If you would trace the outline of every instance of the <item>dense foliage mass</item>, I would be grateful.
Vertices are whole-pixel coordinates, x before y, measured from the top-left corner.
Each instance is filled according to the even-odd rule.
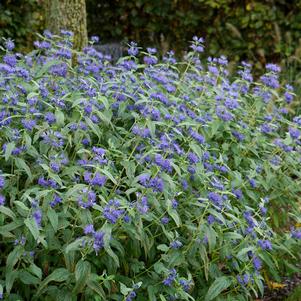
[[[266,65],[266,72],[257,83],[253,81],[250,65],[244,61],[233,81],[228,78],[226,57],[209,58],[203,64],[198,56],[203,52],[203,39],[195,37],[185,61],[177,62],[172,51],[159,60],[153,47],[142,52],[133,41],[129,46],[128,55],[114,64],[91,45],[99,39],[93,37],[90,45],[81,53],[72,53],[72,33],[63,30],[60,38],[46,31],[40,41],[35,42],[36,50],[26,55],[13,52],[14,42],[5,40],[3,59],[0,65],[0,246],[0,296],[7,300],[246,300],[263,293],[265,282],[297,270],[295,263],[300,261],[298,249],[301,236],[299,206],[300,186],[301,116],[289,117],[287,107],[294,99],[293,87],[280,85],[278,77],[281,68],[272,64]]]

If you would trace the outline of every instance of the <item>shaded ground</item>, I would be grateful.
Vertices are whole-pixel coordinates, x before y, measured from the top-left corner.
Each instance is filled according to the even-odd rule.
[[[271,290],[267,288],[266,290],[265,297],[262,299],[258,299],[261,301],[286,301],[284,300],[291,301],[301,301],[301,274],[297,274],[292,277],[283,279],[282,284],[286,284],[284,288]]]

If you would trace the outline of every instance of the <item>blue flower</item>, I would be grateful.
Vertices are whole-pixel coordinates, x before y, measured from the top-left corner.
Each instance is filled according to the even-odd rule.
[[[146,187],[148,187],[149,181],[151,176],[149,175],[151,174],[143,174],[139,176],[139,179],[138,179],[141,184],[142,185]]]
[[[169,223],[169,218],[168,217],[165,217],[161,218],[161,222],[164,226],[165,225]]]
[[[195,164],[199,162],[200,160],[198,156],[194,153],[193,152],[189,152],[187,158],[188,156],[188,159],[191,164]]]
[[[189,133],[192,138],[198,142],[198,143],[203,144],[205,143],[205,138],[200,134],[191,129],[189,129]]]
[[[62,198],[60,197],[56,194],[55,194],[53,199],[50,203],[50,206],[53,208],[58,204],[62,202]]]
[[[86,188],[84,188],[83,190],[82,188],[81,194],[78,198],[77,201],[79,206],[85,209],[92,207],[96,204],[96,196],[95,192]]]
[[[164,190],[164,182],[161,178],[157,176],[150,180],[149,185],[153,190],[153,192],[163,192]]]
[[[232,189],[233,194],[234,194],[237,199],[242,199],[243,195],[242,191],[239,189]]]
[[[60,164],[59,164],[56,162],[52,162],[50,163],[50,167],[54,172],[58,173],[60,170]]]
[[[185,292],[188,292],[189,291],[191,286],[191,282],[184,279],[180,279],[179,282],[179,283],[182,287]]]
[[[299,139],[300,135],[301,135],[301,131],[297,129],[290,127],[289,129],[289,133],[292,138],[292,139],[296,140]]]
[[[268,71],[273,71],[271,72],[279,73],[281,70],[280,66],[279,66],[275,64],[270,63],[265,66]]]
[[[41,226],[42,218],[42,211],[39,209],[38,209],[34,211],[32,215],[37,225],[37,226]]]
[[[132,56],[136,56],[137,55],[139,51],[137,45],[138,44],[132,41],[130,44],[130,46],[128,50],[128,54]]]
[[[36,127],[36,121],[31,119],[22,119],[22,121],[21,121],[24,127],[25,129],[26,127],[26,129],[31,131],[32,130]]]
[[[215,221],[216,220],[214,216],[210,214],[207,219],[209,225],[213,224]]]
[[[224,121],[229,121],[233,120],[234,116],[234,115],[227,110],[224,106],[217,106],[216,111],[216,115],[221,119]]]
[[[127,301],[132,301],[136,296],[136,292],[134,291],[132,291],[127,295],[126,300]]]
[[[148,200],[146,196],[143,196],[141,199],[141,201],[137,203],[137,207],[138,211],[142,214],[146,214],[148,212],[149,208],[148,204]]]
[[[259,240],[257,241],[258,245],[263,249],[261,250],[272,250],[272,245],[270,241],[268,240]]]
[[[0,206],[4,206],[5,202],[5,197],[4,196],[0,194]]]
[[[44,117],[44,118],[47,123],[51,125],[52,124],[56,122],[56,118],[54,114],[50,112],[47,112]]]
[[[166,278],[161,282],[166,286],[171,287],[176,279],[177,275],[177,273],[175,269],[174,268],[170,270],[168,275],[167,278]]]
[[[2,176],[0,176],[0,189],[4,189],[3,188],[5,184],[5,178]]]
[[[250,177],[249,182],[252,188],[256,188],[257,187],[257,183],[256,183],[255,179],[251,178]]]
[[[91,38],[90,38],[92,42],[97,43],[99,42],[99,37],[94,35],[95,36],[91,36]]]
[[[219,206],[222,205],[223,201],[222,197],[220,197],[222,196],[214,192],[209,192],[208,195],[208,199],[212,201],[215,205]]]
[[[102,148],[93,146],[92,148],[92,152],[97,155],[100,156],[104,156],[106,152],[106,150]]]
[[[15,48],[15,44],[14,43],[11,39],[7,39],[4,44],[6,49],[9,51],[11,51]]]
[[[93,224],[91,224],[87,225],[84,229],[84,231],[85,235],[94,234],[95,231],[94,228]]]
[[[293,227],[291,230],[291,234],[292,238],[297,239],[301,239],[301,233],[300,229],[299,231],[294,229]]]
[[[93,179],[92,179],[91,183],[93,186],[97,186],[101,187],[104,186],[107,180],[107,177],[106,176],[102,176],[97,172],[96,172]]]
[[[120,217],[125,213],[125,210],[120,208],[120,202],[117,200],[110,200],[106,206],[105,206],[103,211],[103,215],[110,223],[115,224]]]
[[[253,263],[255,270],[259,271],[261,269],[262,265],[262,261],[256,256],[254,256],[253,259]]]
[[[183,245],[180,241],[176,240],[174,242],[173,240],[170,244],[170,247],[173,249],[178,249],[182,247]]]
[[[98,231],[90,234],[93,234],[94,240],[93,247],[96,253],[97,255],[99,251],[99,250],[104,247],[104,239],[105,233],[102,231]]]

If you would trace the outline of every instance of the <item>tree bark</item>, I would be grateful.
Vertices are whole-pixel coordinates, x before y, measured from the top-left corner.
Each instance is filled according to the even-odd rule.
[[[45,0],[45,18],[46,28],[55,34],[59,34],[60,30],[68,30],[74,33],[73,41],[74,45],[74,49],[80,50],[88,44],[87,32],[86,9],[86,5],[85,0]]]

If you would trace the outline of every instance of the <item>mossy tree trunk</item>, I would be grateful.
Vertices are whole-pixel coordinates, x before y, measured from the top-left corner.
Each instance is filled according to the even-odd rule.
[[[72,31],[74,34],[74,49],[79,50],[86,46],[88,41],[87,34],[86,7],[85,0],[45,0],[45,23],[47,29],[56,34],[60,32],[61,29]]]

